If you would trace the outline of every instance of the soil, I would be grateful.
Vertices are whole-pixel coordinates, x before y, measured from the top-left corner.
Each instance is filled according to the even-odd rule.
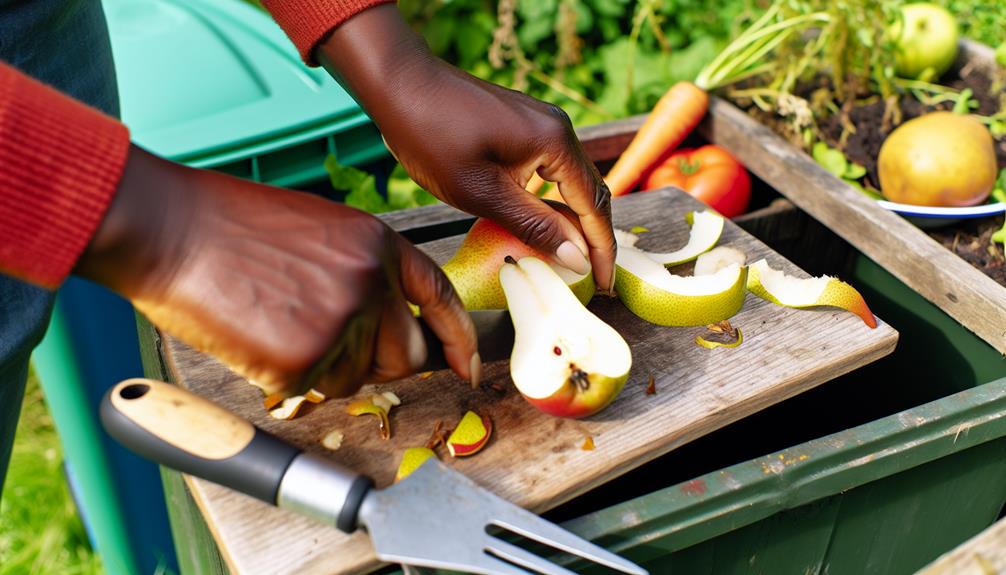
[[[865,167],[868,172],[863,183],[875,189],[879,189],[876,158],[885,139],[896,126],[885,125],[885,103],[879,96],[856,104],[848,113],[848,119],[855,131],[846,130],[840,115],[832,115],[819,125],[820,135],[832,148],[841,149],[849,160]],[[1006,286],[1006,263],[1002,244],[991,245],[990,235],[1003,226],[1003,216],[966,220],[959,224],[928,231],[930,236],[1001,284]],[[944,78],[943,84],[958,90],[971,89],[980,106],[974,112],[981,115],[993,115],[1000,109],[1001,86],[993,86],[994,80],[980,70],[966,67],[952,77]],[[791,126],[779,117],[739,102],[754,117],[799,147],[805,148],[802,136],[793,132]],[[900,102],[902,122],[936,110],[952,110],[954,102],[945,102],[935,105],[927,105],[910,96],[903,96]],[[999,170],[1006,168],[1006,139],[995,141],[995,148]],[[810,100],[813,92],[823,86],[810,84],[797,94]]]

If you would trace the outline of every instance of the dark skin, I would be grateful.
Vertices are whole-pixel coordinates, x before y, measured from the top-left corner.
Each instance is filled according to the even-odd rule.
[[[482,371],[474,329],[452,286],[434,262],[372,215],[312,196],[173,164],[133,147],[112,206],[74,271],[124,295],[156,325],[198,349],[213,354],[241,374],[272,391],[299,393],[313,386],[334,397],[352,394],[366,381],[390,381],[414,373],[426,358],[426,349],[407,301],[419,306],[424,319],[443,342],[448,363],[459,376],[476,384]],[[316,57],[354,95],[379,126],[393,152],[416,181],[444,201],[473,214],[493,218],[523,240],[574,270],[585,271],[589,260],[602,290],[613,284],[615,244],[610,221],[610,197],[598,173],[586,157],[566,117],[558,108],[470,76],[431,56],[421,38],[409,30],[392,4],[367,9],[337,28],[316,51]],[[558,186],[576,216],[572,222],[523,188],[535,171]]]

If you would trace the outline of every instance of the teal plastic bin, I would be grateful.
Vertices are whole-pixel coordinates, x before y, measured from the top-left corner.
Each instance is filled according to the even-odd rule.
[[[258,181],[286,187],[310,187],[325,179],[324,158],[334,152],[343,163],[359,165],[388,157],[379,132],[346,92],[323,71],[305,67],[287,37],[263,12],[238,0],[104,0],[118,79],[122,119],[130,127],[133,142],[161,156],[198,167],[215,169]],[[97,405],[104,391],[125,377],[142,376],[134,313],[129,303],[88,281],[72,278],[60,290],[50,328],[33,359],[63,443],[75,495],[91,537],[109,573],[148,573],[177,570],[158,468],[126,451],[105,434],[97,420]]]

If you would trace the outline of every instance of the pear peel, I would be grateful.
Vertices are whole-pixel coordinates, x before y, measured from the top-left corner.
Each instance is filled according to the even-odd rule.
[[[651,323],[664,326],[702,326],[728,319],[740,311],[745,301],[747,278],[747,268],[733,263],[710,275],[685,277],[672,274],[646,252],[629,247],[621,247],[616,258],[616,291],[620,300],[637,316]]]
[[[803,308],[826,306],[841,308],[857,315],[872,329],[877,327],[877,321],[860,293],[850,285],[830,276],[823,276],[812,278],[800,278],[788,275],[782,271],[771,268],[766,260],[762,259],[751,265],[747,285],[748,290],[755,295],[772,303],[786,307]]]
[[[695,261],[693,275],[698,276],[707,275],[711,275],[728,266],[733,263],[743,267],[746,263],[747,257],[743,252],[734,248],[727,246],[718,246],[707,252],[700,255]]]
[[[692,261],[713,248],[720,239],[726,220],[718,214],[710,210],[705,210],[700,212],[689,212],[686,216],[686,220],[691,226],[688,241],[684,246],[672,252],[662,253],[646,252],[650,258],[665,266],[670,267]],[[616,230],[615,236],[618,247],[635,247],[639,237],[634,233]]]
[[[631,366],[631,350],[618,332],[591,313],[570,291],[552,268],[538,258],[524,257],[519,259],[508,258],[499,273],[515,329],[515,339],[510,365],[511,376],[517,388],[527,400],[544,412],[564,417],[582,417],[595,413],[610,403],[624,386]]]

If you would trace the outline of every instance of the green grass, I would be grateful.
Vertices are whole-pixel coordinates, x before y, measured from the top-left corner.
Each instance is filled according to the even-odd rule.
[[[69,492],[62,466],[62,452],[55,428],[36,378],[30,376],[15,440],[11,462],[0,502],[0,575],[76,575],[104,573],[100,561],[90,548],[85,531]]]

